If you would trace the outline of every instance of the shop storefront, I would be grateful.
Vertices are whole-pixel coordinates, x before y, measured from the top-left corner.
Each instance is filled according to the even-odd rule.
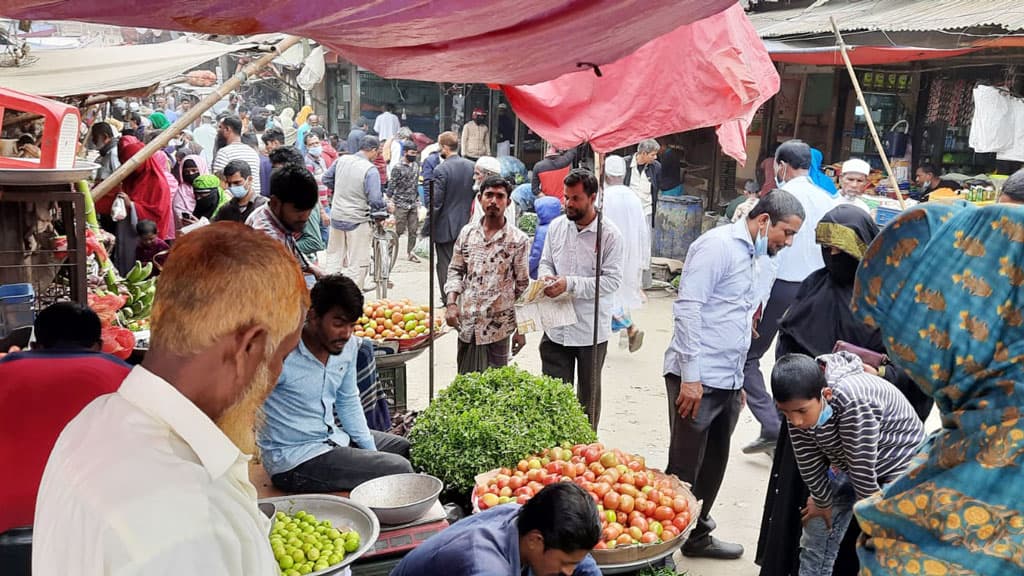
[[[354,118],[364,117],[372,127],[375,118],[391,103],[403,124],[435,141],[440,133],[449,130],[461,134],[462,127],[470,120],[475,109],[486,112],[492,156],[513,155],[530,167],[543,157],[544,141],[518,119],[501,91],[492,90],[484,84],[454,84],[383,78],[346,62],[329,63],[324,88],[331,128],[340,133],[347,133]]]
[[[868,131],[867,116],[871,117],[882,138],[884,151],[892,163],[899,182],[912,182],[915,168],[930,163],[942,172],[969,175],[1012,172],[1022,165],[1007,155],[976,151],[971,146],[970,138],[974,107],[973,90],[978,85],[1000,87],[1009,95],[1019,95],[1024,87],[1024,74],[1018,74],[1002,54],[986,60],[981,56],[973,57],[970,64],[938,60],[886,66],[857,66],[855,70],[866,99],[866,109],[856,98],[852,84],[845,69],[832,67],[780,64],[782,87],[778,95],[763,111],[769,122],[767,133],[772,135],[761,145],[761,157],[765,156],[779,143],[792,138],[800,138],[822,152],[826,168],[850,158],[863,158],[875,169],[882,170],[881,154]],[[1013,117],[1008,115],[1006,121],[1013,125]]]

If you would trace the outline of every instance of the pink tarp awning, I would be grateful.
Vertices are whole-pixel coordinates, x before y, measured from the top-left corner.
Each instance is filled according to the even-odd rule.
[[[0,11],[7,18],[45,20],[77,20],[126,26],[236,35],[285,32],[315,39],[347,59],[382,76],[433,81],[531,84],[548,80],[577,69],[577,62],[605,64],[623,57],[651,39],[736,5],[736,0],[279,0],[272,2],[240,2],[236,0],[208,0],[204,2],[161,2],[138,0],[5,0]]]
[[[717,125],[719,140],[724,152],[742,163],[746,158],[745,148],[746,130],[757,109],[779,90],[779,77],[763,44],[739,4],[694,24],[686,25],[647,43],[628,56],[600,68],[602,77],[589,70],[567,74],[551,81],[529,86],[503,86],[516,113],[531,129],[556,146],[566,148],[588,141],[596,151],[605,152],[633,144],[645,138]]]

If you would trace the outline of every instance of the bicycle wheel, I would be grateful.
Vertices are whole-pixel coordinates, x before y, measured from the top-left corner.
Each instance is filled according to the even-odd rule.
[[[387,242],[389,247],[388,251],[389,255],[389,263],[387,269],[389,276],[395,265],[398,259],[399,245],[399,238],[395,231],[389,229],[386,233]]]
[[[378,299],[386,298],[387,293],[387,275],[385,271],[387,268],[386,260],[387,256],[382,246],[382,240],[380,236],[375,235],[373,241],[373,256],[371,264],[373,271],[373,277],[375,285],[375,291]]]

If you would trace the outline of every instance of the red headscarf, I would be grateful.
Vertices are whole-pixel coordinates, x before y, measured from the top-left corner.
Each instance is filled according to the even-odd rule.
[[[164,169],[160,164],[158,158],[150,157],[123,180],[122,187],[134,204],[139,220],[152,220],[157,224],[158,235],[161,239],[174,238],[174,222],[171,210],[171,199],[170,188],[164,174]],[[143,144],[134,136],[121,136],[118,145],[118,155],[122,164],[144,148]]]

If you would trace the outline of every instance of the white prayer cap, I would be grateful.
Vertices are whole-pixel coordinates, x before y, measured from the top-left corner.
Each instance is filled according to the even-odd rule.
[[[605,159],[605,172],[607,176],[614,177],[624,177],[626,168],[625,162],[623,158],[617,155],[608,155]]]
[[[859,159],[851,159],[842,164],[842,174],[851,173],[856,173],[863,174],[866,176],[872,172],[870,166],[866,161]]]

